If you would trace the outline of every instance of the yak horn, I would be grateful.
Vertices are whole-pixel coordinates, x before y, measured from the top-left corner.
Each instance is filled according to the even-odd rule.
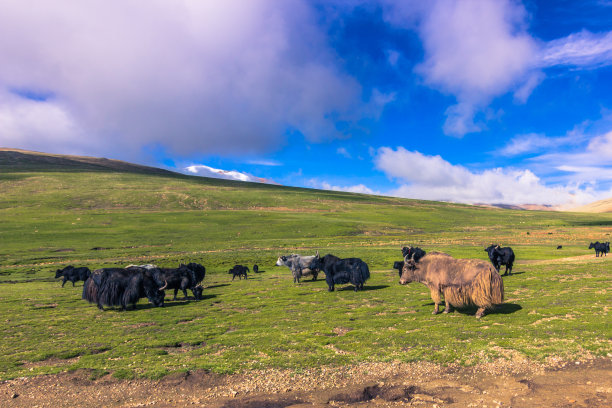
[[[168,285],[167,280],[165,280],[165,285],[163,287],[159,288],[159,291],[164,291],[162,290],[166,289],[167,285]]]

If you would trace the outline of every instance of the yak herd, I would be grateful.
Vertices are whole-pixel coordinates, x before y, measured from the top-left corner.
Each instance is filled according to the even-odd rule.
[[[420,248],[410,246],[402,248],[403,261],[394,262],[393,268],[398,270],[401,285],[417,281],[427,286],[434,304],[433,314],[439,313],[439,304],[445,303],[444,313],[449,313],[454,308],[477,307],[476,317],[480,318],[487,311],[502,303],[504,299],[504,289],[500,267],[505,266],[504,276],[511,275],[515,256],[512,248],[492,245],[484,249],[491,263],[477,259],[457,259],[440,252],[427,253]],[[174,301],[180,289],[188,299],[187,289],[191,290],[195,300],[202,300],[203,288],[201,283],[206,273],[205,267],[196,263],[187,263],[175,268],[162,268],[152,264],[140,265],[129,265],[124,268],[101,268],[91,272],[89,268],[68,266],[57,270],[55,278],[63,277],[62,288],[68,280],[75,286],[75,282],[84,281],[82,297],[102,310],[104,306],[127,309],[130,304],[134,308],[139,299],[146,297],[153,306],[164,306],[165,290],[174,290]],[[316,255],[306,256],[295,254],[278,257],[276,265],[290,268],[295,283],[299,283],[302,277],[311,276],[316,281],[319,273],[323,271],[329,291],[334,291],[336,285],[351,283],[356,291],[363,290],[370,273],[368,265],[359,258],[340,258],[330,254],[321,257],[317,251]],[[603,243],[590,243],[589,249],[595,249],[596,257],[607,255],[610,250],[609,242]],[[229,272],[232,276],[247,279],[248,267],[236,264]],[[253,272],[259,272],[258,265],[253,265]]]

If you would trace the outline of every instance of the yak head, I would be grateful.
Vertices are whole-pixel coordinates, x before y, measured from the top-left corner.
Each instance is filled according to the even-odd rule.
[[[288,259],[287,256],[279,256],[275,265],[278,266],[282,266],[286,265],[287,259]]]
[[[56,271],[55,278],[58,278],[65,274],[64,273],[64,272],[74,268],[72,266],[68,266],[62,269],[57,269]]]
[[[404,259],[404,263],[403,267],[401,271],[399,284],[404,285],[415,280],[414,273],[417,267],[417,263],[412,259],[410,259],[407,254]]]
[[[197,285],[192,291],[196,300],[201,300],[202,298],[203,288],[201,285]]]
[[[594,245],[599,243],[600,242],[593,243],[591,242],[588,249],[592,249],[596,246]]]

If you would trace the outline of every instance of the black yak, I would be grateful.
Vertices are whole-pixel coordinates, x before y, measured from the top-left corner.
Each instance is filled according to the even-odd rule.
[[[411,282],[419,282],[424,284],[429,288],[431,297],[435,304],[433,315],[438,313],[442,295],[444,296],[445,306],[444,313],[449,313],[452,306],[461,308],[473,305],[478,307],[476,318],[482,317],[487,309],[492,309],[495,305],[503,303],[504,293],[503,281],[499,274],[490,264],[485,261],[473,259],[456,259],[447,254],[436,252],[432,252],[421,258],[418,263],[406,258],[402,275],[400,279],[400,284],[404,285]]]
[[[205,267],[197,263],[191,263],[187,264],[180,264],[178,268],[156,268],[153,264],[151,269],[152,273],[156,274],[156,277],[159,282],[166,282],[164,289],[174,289],[174,295],[173,300],[177,300],[177,295],[179,290],[183,290],[184,298],[188,299],[187,289],[191,290],[196,300],[200,300],[202,297],[202,287],[200,284],[205,277],[206,271]]]
[[[610,251],[609,246],[609,242],[605,243],[600,243],[597,241],[594,243],[590,243],[589,249],[595,249],[596,257],[607,255],[607,251],[608,253]]]
[[[405,259],[408,255],[408,258],[413,260],[417,263],[422,257],[426,255],[426,252],[421,249],[417,247],[414,247],[410,246],[408,247],[403,247],[402,250],[402,254]]]
[[[246,278],[247,280],[247,273],[250,272],[249,268],[245,266],[241,265],[235,265],[234,267],[230,269],[228,273],[233,275],[232,279],[233,281],[237,275],[241,280],[244,275],[245,280]]]
[[[400,277],[401,277],[402,272],[404,264],[404,261],[395,261],[393,267],[393,269],[397,269]]]
[[[257,264],[254,264],[253,267],[253,272],[255,273],[259,273],[259,268]]]
[[[61,269],[57,269],[55,276],[56,279],[63,276],[62,288],[67,281],[71,281],[74,287],[76,281],[85,281],[90,277],[91,273],[90,269],[86,267],[78,267],[76,268],[71,265]]]
[[[163,306],[165,294],[164,289],[165,282],[158,280],[159,276],[152,270],[134,267],[129,269],[117,268],[103,268],[94,271],[84,284],[82,298],[92,303],[96,303],[99,309],[103,310],[103,306],[121,306],[122,310],[126,310],[128,305],[132,303],[133,309],[140,298],[147,297],[150,302],[155,306]]]
[[[315,256],[302,256],[297,254],[293,254],[288,256],[279,256],[276,263],[276,266],[285,266],[289,267],[293,275],[294,283],[299,283],[301,278],[304,276],[313,275],[313,281],[317,280],[319,269],[311,267],[312,262],[318,255],[318,251]]]
[[[488,247],[483,250],[488,253],[489,258],[491,262],[497,271],[500,272],[501,265],[506,265],[504,276],[512,273],[513,262],[515,261],[515,255],[511,247],[501,247],[498,245],[492,245]]]
[[[321,257],[317,254],[312,262],[311,267],[321,270],[325,273],[329,291],[333,291],[336,284],[345,284],[350,282],[354,287],[354,291],[362,290],[365,282],[370,276],[368,265],[362,260],[358,258],[348,258],[342,259],[330,254]]]

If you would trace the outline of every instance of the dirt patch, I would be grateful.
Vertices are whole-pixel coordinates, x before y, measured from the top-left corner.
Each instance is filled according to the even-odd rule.
[[[26,378],[0,382],[0,407],[140,407],[144,406],[167,407],[200,406],[219,408],[244,407],[248,408],[359,407],[516,407],[612,407],[612,360],[608,358],[579,362],[553,362],[545,366],[539,363],[519,364],[506,360],[471,367],[443,366],[430,363],[368,363],[355,366],[333,367],[321,367],[298,372],[289,370],[265,370],[225,376],[201,371],[174,374],[158,381],[146,380],[117,380],[109,375],[93,380],[90,372],[86,370],[76,372]]]

